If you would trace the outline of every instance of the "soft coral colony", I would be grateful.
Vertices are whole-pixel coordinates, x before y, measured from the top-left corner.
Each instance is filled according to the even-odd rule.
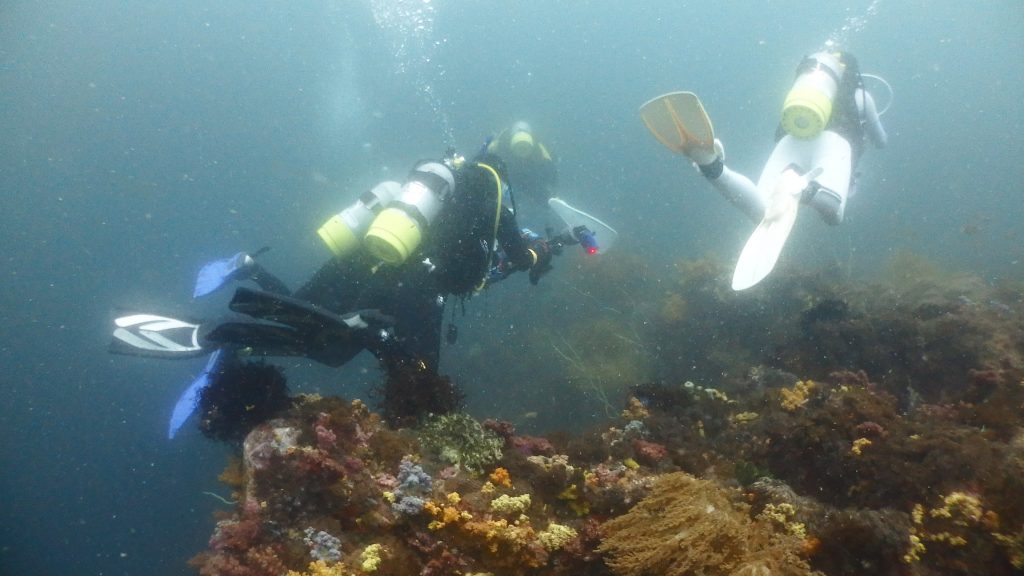
[[[876,382],[863,370],[816,370],[829,339],[791,339],[790,364],[756,364],[738,384],[714,387],[671,378],[631,387],[620,415],[594,431],[557,440],[520,435],[509,422],[477,421],[461,412],[431,418],[416,428],[393,429],[360,401],[301,396],[288,411],[255,427],[246,437],[240,458],[221,477],[235,489],[236,507],[220,516],[208,549],[190,562],[202,575],[249,576],[460,575],[731,575],[736,576],[1017,574],[1024,570],[1024,488],[1024,377],[1020,306],[988,315],[974,304],[992,295],[932,294],[918,307],[893,306],[891,314],[876,313],[874,324],[896,326],[916,346],[958,323],[976,337],[958,344],[975,365],[931,374],[927,382],[892,350],[877,349],[854,356],[875,366],[889,353],[895,368],[922,391],[920,397],[899,396],[891,381]],[[862,321],[827,288],[799,278],[782,279],[776,289],[801,296],[771,295],[804,311],[793,326],[847,339],[846,354],[855,354]],[[693,279],[663,297],[737,314],[725,291],[687,291]],[[684,323],[706,317],[674,312],[655,323],[659,330],[693,331]],[[863,341],[859,346],[890,346],[886,341]]]
[[[481,425],[462,413],[437,417],[428,422],[423,440],[406,431],[393,431],[359,401],[347,403],[335,397],[301,400],[290,413],[254,428],[244,443],[242,460],[221,476],[235,485],[238,508],[219,520],[209,548],[191,561],[202,575],[271,575],[306,576],[378,574],[613,574],[644,574],[652,567],[675,566],[679,575],[693,568],[727,575],[727,569],[786,569],[789,574],[809,574],[803,551],[803,539],[788,532],[785,525],[750,516],[738,493],[681,472],[662,474],[675,468],[664,446],[643,439],[643,423],[627,410],[621,426],[604,431],[605,455],[598,463],[575,462],[543,439],[516,435],[509,423],[488,421]],[[676,540],[685,532],[694,552],[681,555]],[[650,511],[664,509],[665,519],[659,523],[649,521]]]

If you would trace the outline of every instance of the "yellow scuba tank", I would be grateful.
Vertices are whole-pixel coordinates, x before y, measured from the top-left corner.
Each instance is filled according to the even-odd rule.
[[[512,127],[508,143],[509,148],[514,156],[525,159],[528,158],[533,154],[535,142],[530,125],[525,122],[520,121],[515,123]]]
[[[384,181],[362,194],[357,201],[332,217],[316,231],[332,253],[339,257],[345,257],[359,247],[374,218],[401,193],[401,184],[394,181]]]
[[[363,243],[372,255],[390,265],[401,264],[417,249],[427,229],[441,209],[444,200],[455,190],[455,180],[451,169],[442,162],[423,162],[415,167],[395,200],[376,216],[366,233]]]
[[[844,71],[844,67],[836,53],[819,52],[807,58],[801,66],[797,77],[784,102],[781,123],[784,130],[798,139],[811,139],[819,135],[828,124],[831,117],[834,102]]]

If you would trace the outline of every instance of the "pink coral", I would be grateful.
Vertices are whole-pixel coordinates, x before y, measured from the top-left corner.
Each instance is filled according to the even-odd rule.
[[[326,413],[320,413],[314,428],[316,435],[318,448],[322,450],[331,450],[337,446],[337,436],[335,432],[328,427],[330,420],[330,416]]]
[[[635,439],[632,443],[636,460],[644,464],[653,466],[668,457],[668,452],[665,446],[660,444],[640,439]]]
[[[515,433],[514,425],[510,422],[502,420],[490,419],[486,419],[481,424],[484,429],[491,431],[507,441],[513,437]]]
[[[865,438],[883,438],[888,434],[884,427],[877,423],[872,421],[866,421],[857,425],[854,429],[858,436]]]
[[[506,444],[525,456],[543,455],[548,456],[554,455],[555,451],[553,446],[546,438],[530,436],[512,436]]]
[[[233,550],[242,551],[252,546],[255,541],[259,538],[261,530],[258,520],[253,516],[241,519],[223,520],[217,523],[215,530],[209,541],[209,546],[214,550]]]

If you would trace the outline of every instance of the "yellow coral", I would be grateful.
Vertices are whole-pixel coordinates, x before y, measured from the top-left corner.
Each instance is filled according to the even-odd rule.
[[[533,529],[526,525],[511,524],[505,519],[493,520],[486,523],[485,535],[486,539],[496,541],[492,543],[492,550],[497,550],[498,543],[504,543],[511,546],[513,549],[517,549],[528,544],[534,536]]]
[[[551,457],[539,455],[527,457],[527,461],[541,468],[546,471],[554,469],[557,467],[563,467],[568,475],[572,475],[576,469],[569,464],[568,455],[556,455]]]
[[[781,406],[787,411],[792,412],[804,406],[808,401],[817,388],[817,384],[810,379],[805,381],[799,381],[791,388],[782,388],[779,390]]]
[[[394,503],[396,500],[396,496],[394,492],[389,491],[385,491],[381,493],[384,500],[390,503]]]
[[[1012,565],[1019,570],[1024,570],[1024,528],[1021,531],[1010,535],[999,533],[992,533],[993,537],[998,544],[1006,549],[1007,554]]]
[[[921,560],[921,555],[926,552],[926,548],[920,537],[913,533],[909,535],[910,547],[906,554],[902,558],[905,563],[913,563]]]
[[[921,504],[915,504],[911,513],[912,527],[910,533],[910,550],[904,555],[903,560],[908,563],[918,561],[926,550],[924,542],[932,542],[954,548],[961,548],[968,544],[967,535],[976,533],[968,530],[982,528],[987,532],[998,527],[998,517],[993,511],[985,512],[979,497],[963,492],[956,491],[944,496],[940,506],[926,510]],[[991,535],[1000,543],[998,536],[992,531]]]
[[[458,509],[452,506],[444,507],[442,519],[445,524],[456,522],[462,517]]]
[[[634,396],[631,396],[627,403],[627,408],[622,411],[621,416],[623,419],[630,420],[643,420],[649,416],[649,412],[642,402]]]
[[[324,398],[320,394],[312,393],[300,393],[297,398],[300,405],[305,405],[312,404],[320,401]]]
[[[457,492],[450,492],[446,497],[450,504],[458,504],[461,500],[461,495]]]
[[[784,503],[778,504],[768,503],[759,515],[760,518],[775,522],[780,525],[784,525],[791,517],[795,515],[795,508],[790,503]]]
[[[751,422],[759,418],[759,414],[755,412],[751,412],[743,412],[729,416],[729,420],[734,424],[743,424]]]
[[[423,509],[433,516],[438,516],[442,513],[442,509],[438,506],[432,501],[428,501],[423,504]]]
[[[934,518],[944,518],[953,519],[955,524],[965,526],[969,523],[977,523],[982,517],[982,507],[978,498],[969,494],[962,492],[952,492],[943,499],[943,507],[932,509],[929,514]]]
[[[380,543],[374,543],[365,548],[360,555],[361,562],[361,569],[365,572],[374,572],[379,568],[382,561],[382,553],[386,551]]]
[[[914,524],[918,525],[922,524],[924,517],[924,507],[919,503],[914,505],[911,516]]]
[[[490,506],[491,510],[503,514],[522,514],[531,504],[531,499],[530,494],[523,494],[519,496],[512,497],[508,495],[504,494],[491,501]]]
[[[537,534],[538,540],[544,548],[550,551],[558,550],[562,548],[577,536],[577,532],[571,527],[554,523],[550,523],[547,529]]]
[[[802,523],[790,521],[796,514],[796,508],[790,503],[782,503],[778,504],[768,503],[758,516],[759,519],[775,523],[785,529],[787,533],[802,539],[806,538],[806,526]]]
[[[343,564],[329,564],[323,560],[317,560],[308,565],[307,571],[301,572],[290,570],[286,573],[286,576],[349,576],[349,573],[345,571]]]
[[[929,536],[929,539],[936,542],[943,542],[955,547],[963,546],[967,544],[967,540],[961,536],[952,534],[948,532],[940,532],[940,533]]]
[[[589,513],[589,505],[585,500],[581,499],[577,484],[573,483],[566,487],[562,492],[557,495],[558,499],[566,502],[571,509],[579,516],[583,516]],[[585,482],[594,485],[597,481],[596,475],[588,471],[584,472]]]
[[[850,452],[855,456],[861,456],[863,449],[871,445],[872,445],[872,440],[865,438],[856,438],[853,443]]]

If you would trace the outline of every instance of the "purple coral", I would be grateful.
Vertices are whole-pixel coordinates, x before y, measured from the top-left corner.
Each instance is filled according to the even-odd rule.
[[[432,487],[432,479],[418,464],[414,464],[410,459],[404,458],[400,464],[398,476],[398,486],[394,493],[397,500],[392,505],[393,511],[398,514],[413,516],[418,514],[422,511],[425,501],[421,496],[428,495]]]
[[[315,561],[323,561],[335,563],[342,559],[341,544],[340,539],[322,530],[318,531],[311,527],[304,531],[305,536],[303,541],[310,549],[310,556]]]
[[[421,497],[407,495],[402,497],[394,503],[392,505],[392,509],[396,514],[410,516],[418,515],[423,509],[425,502]]]
[[[428,494],[432,487],[432,479],[423,469],[420,465],[414,463],[409,459],[405,457],[400,464],[398,476],[399,485],[396,494]]]

